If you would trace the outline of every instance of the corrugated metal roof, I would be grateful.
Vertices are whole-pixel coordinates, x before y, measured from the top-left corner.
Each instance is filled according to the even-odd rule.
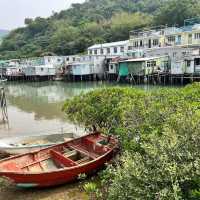
[[[151,57],[139,58],[131,59],[120,61],[121,62],[142,62],[156,59],[165,57],[169,57],[167,56],[161,56],[159,57]]]
[[[125,45],[130,41],[128,40],[124,41],[121,41],[108,43],[98,44],[96,44],[88,48],[89,49],[95,49],[104,48],[118,46],[124,46]]]

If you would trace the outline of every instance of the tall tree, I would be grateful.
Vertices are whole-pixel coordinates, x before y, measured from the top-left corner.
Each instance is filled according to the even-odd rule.
[[[184,20],[190,18],[200,16],[200,1],[198,0],[170,0],[161,6],[161,7],[158,11],[155,17],[155,21],[157,24],[161,24],[166,25],[164,24],[170,25],[174,25],[176,24],[180,26],[184,24]]]

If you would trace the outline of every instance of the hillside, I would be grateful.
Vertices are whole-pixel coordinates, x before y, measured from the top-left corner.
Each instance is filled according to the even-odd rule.
[[[60,55],[66,55],[79,53],[83,53],[87,47],[95,43],[107,42],[128,39],[130,30],[159,24],[182,24],[185,18],[196,17],[200,11],[200,4],[198,0],[153,0],[88,0],[82,4],[73,4],[70,9],[61,11],[46,19],[38,17],[34,20],[30,19],[25,19],[26,28],[19,28],[10,32],[10,34],[4,39],[0,48],[0,59],[23,57],[37,56],[54,53]]]

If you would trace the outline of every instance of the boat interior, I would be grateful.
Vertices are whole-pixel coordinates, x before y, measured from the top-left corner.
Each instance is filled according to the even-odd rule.
[[[0,171],[7,171],[27,173],[41,172],[45,172],[52,171],[64,168],[68,168],[78,166],[89,162],[98,158],[106,153],[112,149],[114,145],[114,141],[111,139],[108,140],[108,138],[100,135],[93,135],[78,139],[59,145],[42,150],[37,152],[26,154],[22,156],[17,157],[14,159],[7,160],[4,164],[0,162]]]

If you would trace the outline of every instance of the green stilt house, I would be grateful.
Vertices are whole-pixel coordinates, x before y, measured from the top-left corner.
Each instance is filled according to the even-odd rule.
[[[119,62],[119,76],[124,77],[124,76],[133,75],[148,75],[159,72],[163,72],[167,70],[170,66],[170,61],[168,56],[164,56],[160,57],[149,57],[133,59],[124,60]]]

